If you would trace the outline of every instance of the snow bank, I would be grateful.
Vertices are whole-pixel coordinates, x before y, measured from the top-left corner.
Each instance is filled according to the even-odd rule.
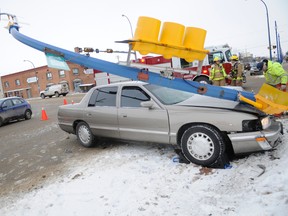
[[[172,159],[175,155],[172,146],[156,145],[128,144],[108,147],[92,158],[88,158],[83,161],[71,161],[71,166],[67,173],[61,175],[56,181],[42,188],[23,195],[19,195],[18,199],[11,202],[11,198],[7,197],[0,200],[5,206],[0,209],[0,215],[30,215],[83,215],[87,216],[98,215],[177,215],[181,216],[190,215],[279,215],[287,215],[288,209],[288,173],[287,169],[288,161],[288,149],[287,120],[282,120],[285,127],[285,135],[281,144],[274,151],[256,154],[233,161],[231,169],[212,169],[204,168],[191,164],[184,164],[174,163]]]

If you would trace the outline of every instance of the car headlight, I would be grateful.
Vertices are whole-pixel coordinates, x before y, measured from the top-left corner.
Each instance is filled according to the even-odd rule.
[[[261,122],[263,130],[268,128],[271,124],[271,120],[269,116],[266,117],[261,119]]]
[[[263,129],[262,124],[260,121],[260,119],[254,119],[252,120],[243,120],[242,123],[242,128],[243,132],[248,132],[259,131]]]

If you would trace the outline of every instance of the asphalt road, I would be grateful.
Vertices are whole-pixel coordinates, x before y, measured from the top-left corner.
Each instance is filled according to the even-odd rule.
[[[0,193],[0,198],[12,193],[17,195],[20,192],[26,192],[40,188],[45,184],[46,180],[56,177],[58,178],[64,175],[63,169],[69,169],[71,159],[78,161],[88,157],[95,157],[105,149],[105,143],[94,148],[87,149],[79,145],[75,135],[70,135],[61,130],[57,123],[57,115],[58,107],[64,104],[64,97],[43,99],[37,98],[28,100],[31,104],[33,113],[31,120],[25,120],[8,124],[0,128]],[[246,91],[258,92],[260,87],[264,83],[264,78],[259,76],[251,77],[248,74],[247,81],[243,86]],[[82,94],[71,94],[65,97],[68,103],[79,102],[84,95]],[[49,120],[41,121],[43,107]]]

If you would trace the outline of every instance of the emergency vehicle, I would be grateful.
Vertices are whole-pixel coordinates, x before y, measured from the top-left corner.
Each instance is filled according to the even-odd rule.
[[[209,83],[209,77],[211,66],[213,63],[213,59],[216,57],[220,58],[227,74],[230,74],[232,66],[230,62],[230,57],[232,56],[231,52],[231,48],[227,45],[223,45],[219,46],[208,47],[204,49],[209,50],[209,52],[206,56],[202,62],[197,60],[192,62],[188,62],[184,59],[173,57],[170,59],[166,59],[162,56],[144,56],[140,59],[132,61],[131,66],[142,68],[147,68],[148,70],[162,72],[168,71],[172,71],[174,77],[177,77],[191,80],[203,83]],[[226,81],[229,82],[229,80]]]

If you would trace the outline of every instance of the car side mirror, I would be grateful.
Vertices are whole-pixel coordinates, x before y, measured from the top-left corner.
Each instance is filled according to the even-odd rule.
[[[151,99],[150,101],[145,101],[140,103],[141,105],[141,107],[148,108],[148,109],[152,109],[154,107],[154,103]]]

